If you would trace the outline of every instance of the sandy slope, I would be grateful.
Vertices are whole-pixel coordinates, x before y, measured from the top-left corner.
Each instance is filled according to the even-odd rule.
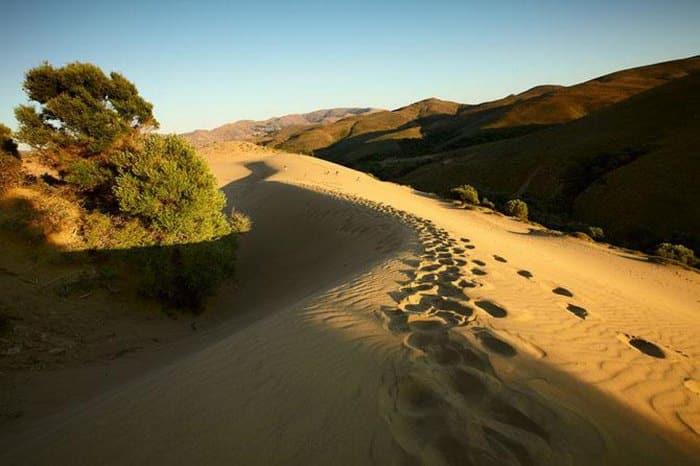
[[[252,317],[223,324],[207,346],[156,371],[42,422],[0,443],[0,463],[7,464],[472,464],[477,465],[698,464],[700,441],[700,278],[693,272],[650,264],[638,257],[601,246],[553,236],[498,215],[461,210],[419,193],[313,158],[254,149],[243,143],[212,146],[203,152],[235,205],[253,216],[255,229],[241,242],[238,289],[222,289],[211,306],[231,306]]]

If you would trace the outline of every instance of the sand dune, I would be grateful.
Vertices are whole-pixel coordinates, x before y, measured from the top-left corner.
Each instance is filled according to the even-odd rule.
[[[241,143],[215,144],[202,151],[234,205],[253,217],[254,229],[241,241],[237,288],[220,290],[210,307],[231,307],[251,318],[222,324],[208,345],[157,370],[34,425],[0,443],[1,464],[446,464],[483,465],[698,464],[700,453],[700,280],[696,272],[648,263],[643,258],[618,250],[557,236],[496,214],[458,209],[425,194],[311,157],[277,153]]]

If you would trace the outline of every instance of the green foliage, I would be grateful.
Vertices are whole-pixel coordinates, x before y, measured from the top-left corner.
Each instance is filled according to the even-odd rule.
[[[79,159],[68,166],[63,177],[65,181],[78,187],[85,190],[92,190],[111,181],[113,177],[111,171],[103,166],[95,160],[89,159]]]
[[[29,99],[39,105],[20,105],[15,110],[15,115],[20,125],[18,139],[36,148],[71,148],[87,154],[95,154],[111,148],[119,139],[128,135],[139,128],[158,125],[152,113],[152,105],[139,96],[136,87],[123,76],[113,72],[108,77],[94,64],[74,62],[58,69],[46,63],[27,71],[23,87]]]
[[[523,201],[519,199],[514,199],[508,201],[505,206],[505,212],[506,214],[523,220],[527,220],[529,212],[527,204]]]
[[[587,229],[587,234],[592,238],[596,240],[600,240],[604,238],[605,236],[604,231],[602,228],[593,226],[589,226]]]
[[[150,135],[144,139],[143,149],[116,153],[112,159],[118,170],[114,191],[121,213],[140,220],[146,228],[158,234],[160,244],[207,241],[230,233],[232,228],[222,212],[225,202],[224,195],[217,189],[215,180],[204,160],[196,155],[193,148],[183,139],[173,135],[168,136]]]
[[[479,201],[478,194],[477,190],[473,186],[465,184],[451,189],[451,193],[458,199],[468,204],[475,205],[479,205]]]
[[[490,209],[495,210],[496,207],[494,202],[490,201],[489,199],[484,197],[481,202],[481,204],[482,206]]]
[[[656,248],[656,255],[668,259],[674,260],[693,267],[697,262],[697,258],[692,250],[680,244],[662,243]]]
[[[215,240],[188,244],[182,244],[166,247],[154,247],[141,252],[138,259],[144,277],[142,290],[146,295],[154,297],[173,307],[201,311],[206,298],[220,281],[233,275],[236,240],[234,233]]]
[[[154,243],[154,235],[150,232],[136,219],[122,219],[118,217],[110,216],[97,212],[92,212],[84,216],[82,228],[82,235],[85,241],[87,248],[96,250],[107,249],[123,249],[150,245]]]
[[[231,227],[234,232],[241,233],[245,233],[250,231],[252,227],[252,223],[251,218],[239,211],[232,209],[230,217],[230,221]]]

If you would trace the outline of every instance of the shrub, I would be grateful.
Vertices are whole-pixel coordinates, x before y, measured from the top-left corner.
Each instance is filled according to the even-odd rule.
[[[602,228],[593,226],[589,226],[587,229],[587,235],[596,240],[600,240],[604,238],[604,231]]]
[[[251,218],[239,211],[233,209],[231,212],[230,221],[231,227],[234,232],[241,233],[245,233],[250,231],[252,227],[252,223]]]
[[[152,245],[155,241],[152,233],[145,229],[137,219],[123,219],[111,216],[98,212],[93,212],[84,216],[82,228],[82,235],[85,242],[85,246],[89,249],[122,249]]]
[[[527,204],[523,201],[519,199],[514,199],[508,201],[505,206],[505,210],[506,214],[523,220],[527,220],[528,216],[528,208]]]
[[[65,181],[78,187],[85,190],[92,190],[111,181],[113,177],[110,170],[100,165],[97,161],[88,159],[80,159],[70,164],[63,176]]]
[[[21,164],[17,150],[17,146],[12,139],[12,133],[10,129],[0,123],[0,195],[11,187],[17,185],[21,180]]]
[[[4,155],[5,156],[11,157],[19,159],[19,154],[17,145],[12,138],[12,131],[6,126],[0,123],[0,157]]]
[[[8,189],[19,184],[22,178],[21,167],[21,163],[18,159],[0,152],[0,195],[4,193]]]
[[[593,242],[593,238],[592,238],[587,234],[583,232],[577,231],[569,233],[569,235],[578,239],[585,240],[583,241]]]
[[[118,170],[114,191],[118,204],[119,212],[129,217],[139,219],[147,229],[152,230],[159,236],[158,243],[167,244],[206,241],[231,233],[231,226],[222,212],[225,202],[224,195],[217,189],[215,180],[204,160],[196,155],[193,148],[184,140],[174,135],[167,136],[151,135],[145,138],[143,148],[136,151],[126,151],[115,154],[112,159]]]
[[[111,148],[116,142],[143,127],[158,127],[152,112],[152,105],[139,96],[136,87],[121,74],[112,72],[108,78],[99,67],[92,64],[75,62],[59,68],[46,63],[27,71],[23,87],[30,100],[39,105],[38,111],[35,105],[19,105],[14,112],[19,125],[18,139],[35,148],[71,148],[83,154],[96,154]]]
[[[484,207],[494,210],[496,208],[495,203],[494,203],[487,198],[484,197],[481,201],[481,205]]]
[[[473,186],[465,184],[452,189],[451,192],[456,198],[467,204],[475,205],[479,205],[479,201],[478,194],[477,190]]]
[[[692,250],[680,244],[662,243],[656,248],[656,255],[668,259],[674,260],[693,267],[697,262],[697,258]]]
[[[202,310],[205,299],[222,279],[229,277],[233,274],[236,243],[235,235],[229,234],[217,240],[197,243],[151,248],[140,252],[137,261],[141,263],[143,274],[142,290],[145,294],[159,299],[167,304],[176,308],[184,308],[198,311]]]

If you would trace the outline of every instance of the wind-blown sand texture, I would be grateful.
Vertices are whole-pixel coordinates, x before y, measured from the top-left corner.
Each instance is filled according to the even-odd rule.
[[[558,235],[493,213],[464,210],[407,187],[381,182],[358,172],[307,156],[278,153],[242,143],[216,144],[202,150],[225,192],[238,208],[253,217],[253,230],[240,241],[237,289],[221,289],[210,306],[228,306],[253,318],[223,323],[206,347],[42,422],[0,442],[1,464],[228,464],[245,465],[292,464],[337,465],[394,464],[519,465],[692,465],[700,462],[700,278],[696,272],[648,263],[640,256]]]

